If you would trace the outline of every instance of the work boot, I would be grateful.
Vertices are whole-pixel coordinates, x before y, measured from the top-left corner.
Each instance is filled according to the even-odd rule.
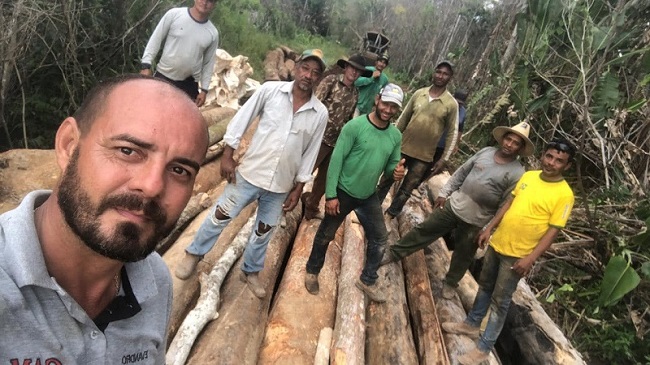
[[[202,257],[185,252],[185,254],[181,261],[177,266],[175,272],[175,276],[181,280],[185,280],[189,278],[195,271],[198,263]]]
[[[461,356],[457,359],[460,364],[465,365],[476,365],[480,364],[488,358],[490,352],[484,352],[478,349],[479,348],[474,348],[473,350]]]
[[[363,291],[367,295],[370,300],[375,302],[382,303],[386,301],[384,294],[380,290],[376,283],[372,285],[368,285],[364,283],[359,279],[355,282],[356,287]]]
[[[317,295],[319,291],[319,289],[318,274],[316,274],[306,273],[305,278],[305,287],[309,293],[313,295]]]
[[[241,270],[240,279],[245,282],[246,282],[249,288],[257,298],[262,299],[266,296],[266,292],[263,286],[259,280],[259,273],[257,272],[248,273]]]
[[[454,296],[456,292],[456,288],[453,287],[445,282],[443,285],[442,292],[442,297],[445,299],[451,300]]]
[[[441,324],[446,333],[461,335],[465,335],[469,337],[474,340],[479,339],[479,335],[480,327],[474,327],[470,325],[465,322],[445,322]]]

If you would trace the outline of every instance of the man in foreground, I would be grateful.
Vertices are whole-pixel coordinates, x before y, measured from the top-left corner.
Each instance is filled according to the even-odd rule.
[[[442,293],[444,298],[451,299],[458,284],[471,264],[478,247],[477,237],[480,231],[492,218],[500,206],[507,198],[524,172],[524,168],[517,159],[518,155],[529,156],[534,152],[534,146],[528,138],[530,126],[526,121],[511,128],[503,126],[496,127],[492,134],[499,144],[499,148],[491,147],[483,148],[460,167],[443,187],[435,200],[433,213],[388,249],[385,263],[398,260],[427,246],[433,241],[455,230],[456,244],[452,255],[450,267],[446,275]]]
[[[166,82],[138,75],[132,75],[103,82],[91,91],[77,112],[63,121],[56,134],[55,151],[57,162],[63,172],[53,192],[42,190],[29,193],[19,207],[0,216],[0,364],[119,364],[132,357],[158,364],[163,364],[166,345],[166,334],[172,302],[171,279],[164,263],[154,249],[159,240],[170,232],[190,197],[196,175],[207,148],[208,138],[206,125],[196,106],[185,94]]]
[[[458,127],[458,104],[447,88],[453,74],[453,65],[446,60],[436,65],[432,86],[417,90],[407,104],[399,118],[396,126],[403,134],[402,151],[402,157],[405,158],[408,171],[390,206],[385,213],[392,219],[401,212],[404,205],[411,195],[412,190],[417,188],[430,171],[432,175],[440,173],[456,146]],[[383,201],[394,181],[390,176],[384,176],[380,182],[378,188],[379,199]],[[432,165],[436,146],[445,130],[447,131],[445,149],[440,159]]]
[[[293,210],[299,200],[305,183],[309,181],[327,122],[327,110],[311,91],[325,68],[322,52],[318,50],[309,50],[304,52],[295,67],[295,80],[291,82],[281,82],[271,81],[264,83],[236,114],[229,124],[224,137],[226,144],[221,160],[221,175],[229,182],[224,191],[186,250],[186,254],[178,266],[175,275],[183,281],[193,274],[200,259],[211,250],[224,228],[250,203],[257,200],[258,206],[255,228],[250,236],[245,250],[241,276],[255,296],[263,299],[267,293],[258,276],[264,265],[266,250],[274,228],[278,223],[283,212]],[[258,116],[261,120],[239,165],[233,160],[233,152],[239,145],[246,129]]]
[[[157,25],[146,46],[141,62],[141,74],[152,75],[151,67],[163,43],[164,45],[161,58],[156,65],[155,77],[167,80],[188,94],[200,108],[205,102],[206,97],[214,67],[215,55],[219,41],[219,34],[216,28],[209,19],[210,15],[215,8],[216,0],[195,0],[192,7],[173,8],[166,13]]]
[[[381,209],[381,204],[376,195],[376,184],[382,174],[391,174],[395,180],[400,180],[404,175],[404,161],[400,161],[400,150],[401,134],[389,121],[398,112],[403,100],[403,92],[397,85],[389,84],[375,98],[376,107],[374,112],[350,120],[343,128],[333,152],[327,176],[326,197],[326,215],[320,225],[315,237],[311,253],[306,266],[305,286],[309,293],[317,294],[319,290],[318,275],[323,266],[328,245],[335,235],[338,228],[351,211],[355,210],[367,238],[367,245],[365,265],[356,286],[365,292],[372,301],[381,302],[386,300],[376,284],[377,272],[387,238],[387,233]]]
[[[472,308],[464,322],[460,323],[445,322],[442,326],[447,333],[462,334],[478,339],[477,347],[468,353],[459,357],[458,361],[463,365],[477,364],[486,359],[493,347],[503,327],[513,294],[520,279],[528,274],[534,263],[552,244],[560,230],[565,227],[573,206],[574,198],[572,190],[564,179],[563,174],[571,165],[575,152],[574,146],[564,139],[551,141],[546,147],[541,158],[542,170],[529,171],[524,174],[509,198],[479,236],[479,244],[482,248],[489,242],[479,280],[479,289]],[[479,335],[480,325],[489,308],[490,313],[484,333]]]
[[[305,219],[309,220],[317,216],[319,212],[319,203],[325,191],[325,182],[331,155],[342,127],[352,118],[358,97],[358,92],[354,85],[355,80],[361,75],[369,76],[370,72],[365,69],[363,56],[354,55],[348,59],[339,59],[337,65],[343,69],[343,74],[332,74],[323,78],[316,89],[315,94],[318,98],[327,108],[329,117],[314,168],[314,170],[318,169],[311,191],[304,193],[302,197]]]

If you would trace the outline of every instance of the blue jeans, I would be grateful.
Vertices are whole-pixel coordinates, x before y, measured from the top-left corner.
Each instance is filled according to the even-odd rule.
[[[246,181],[240,174],[236,172],[236,183],[227,185],[223,193],[209,215],[204,221],[195,236],[193,242],[185,249],[188,253],[198,256],[203,256],[212,249],[224,228],[228,225],[232,218],[236,216],[248,205],[255,200],[259,201],[258,206],[255,225],[256,229],[251,233],[244,252],[244,261],[242,265],[242,270],[249,273],[262,271],[267,247],[275,226],[277,226],[282,214],[282,206],[286,199],[288,193],[275,193],[255,186]],[[215,215],[218,208],[228,219],[217,219]],[[265,226],[271,226],[270,230],[262,233],[260,227]]]
[[[360,277],[361,281],[368,285],[373,285],[378,277],[377,272],[388,236],[384,221],[380,202],[375,194],[365,199],[354,198],[337,187],[337,195],[339,202],[339,214],[335,216],[326,215],[321,223],[315,236],[311,253],[306,265],[306,272],[317,275],[323,267],[328,244],[334,239],[336,232],[349,213],[354,210],[364,230],[367,242],[365,265]]]
[[[514,292],[521,277],[511,268],[519,258],[506,256],[499,254],[490,246],[487,250],[483,262],[483,267],[479,279],[479,289],[472,308],[464,322],[474,327],[480,327],[482,321],[486,314],[489,306],[490,310],[490,315],[485,330],[478,340],[478,348],[480,351],[487,352],[491,351],[503,327],[512,298]]]

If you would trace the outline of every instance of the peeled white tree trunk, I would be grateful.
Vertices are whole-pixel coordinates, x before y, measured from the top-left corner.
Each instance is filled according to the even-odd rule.
[[[252,231],[255,220],[254,215],[248,221],[216,264],[211,271],[209,275],[204,274],[200,274],[201,292],[197,305],[186,317],[171,343],[166,355],[166,364],[181,365],[185,364],[190,351],[197,337],[209,321],[218,318],[219,291],[223,282],[225,277],[237,259],[242,255],[249,237]]]
[[[351,215],[345,220],[344,243],[342,250],[341,269],[338,280],[338,296],[335,325],[332,343],[330,364],[343,365],[364,365],[365,329],[366,308],[364,300],[364,294],[354,285],[364,265],[365,246],[362,229],[359,223],[352,223]]]

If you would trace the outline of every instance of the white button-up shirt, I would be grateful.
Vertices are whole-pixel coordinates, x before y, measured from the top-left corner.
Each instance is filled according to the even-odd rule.
[[[312,94],[311,99],[293,114],[293,82],[265,82],[237,113],[231,121],[224,136],[224,142],[234,149],[238,147],[244,133],[255,117],[259,116],[260,120],[249,147],[237,168],[240,175],[253,185],[272,192],[281,193],[289,192],[293,187],[295,182],[307,182],[311,179],[313,168],[328,119],[328,112],[324,105]]]

